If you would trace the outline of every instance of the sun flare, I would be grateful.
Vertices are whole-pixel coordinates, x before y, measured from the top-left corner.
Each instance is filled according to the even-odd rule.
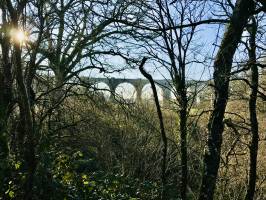
[[[12,29],[10,33],[11,35],[12,40],[21,44],[25,42],[27,39],[27,35],[25,31],[18,29]]]

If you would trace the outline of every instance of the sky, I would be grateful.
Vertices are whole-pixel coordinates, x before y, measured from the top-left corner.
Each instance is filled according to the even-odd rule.
[[[217,40],[217,33],[219,30],[219,34],[223,33],[222,28],[219,29],[219,25],[202,25],[199,27],[199,31],[196,36],[197,43],[201,44],[200,50],[202,51],[203,55],[206,55],[206,57],[214,57],[216,53],[217,49],[217,42],[219,43],[219,39]],[[208,61],[205,65],[199,64],[195,64],[188,66],[186,72],[188,80],[209,80],[212,76],[212,62]],[[117,73],[111,73],[109,74],[99,73],[99,70],[95,70],[83,72],[82,75],[87,76],[95,77],[99,77],[104,78],[102,77],[112,78],[110,77],[119,78],[132,79],[144,78],[142,74],[140,73],[138,69],[128,69]],[[155,66],[148,62],[145,66],[145,68],[148,72],[152,74],[153,78],[158,80],[167,78],[167,79],[171,78],[166,70],[159,66],[159,70],[155,70]],[[123,65],[124,61],[115,57],[112,61],[115,65]]]
[[[195,44],[199,45],[200,52],[203,58],[214,58],[220,41],[218,36],[217,40],[217,33],[218,31],[220,36],[223,32],[223,26],[206,24],[197,27],[197,32],[194,37]],[[193,64],[187,67],[186,73],[188,80],[207,80],[211,79],[213,70],[212,69],[212,59],[203,65],[201,64]],[[101,73],[97,70],[87,71],[82,74],[86,76],[99,77],[106,77],[129,78],[144,78],[138,69],[130,69],[118,73],[106,74]],[[167,71],[160,66],[155,64],[148,61],[145,65],[145,69],[152,74],[154,79],[169,79],[170,77]],[[214,3],[212,4],[207,4],[204,8],[204,19],[215,18],[219,18],[219,16],[214,16],[213,13],[218,14],[224,14],[222,13],[216,12],[222,10]],[[178,8],[175,8],[173,5],[169,7],[173,17],[177,25],[180,20],[180,16],[176,14],[180,8],[178,7],[185,2],[176,4]],[[123,66],[124,62],[116,57],[110,60],[111,63],[118,66]],[[190,11],[186,10],[186,12],[192,13],[192,18],[196,18],[195,21],[198,21],[199,12],[198,9],[195,11]],[[204,4],[205,3],[193,3],[192,1],[191,7],[194,8],[193,6],[198,6],[199,11]],[[144,20],[152,21],[150,23],[156,26],[156,20],[148,17],[149,18]],[[145,15],[150,16],[154,16],[152,13],[152,9],[150,14],[149,9]],[[188,17],[189,14],[187,13],[185,17]],[[141,60],[142,56],[141,54],[139,60]],[[114,44],[119,46],[121,44],[115,44],[115,41]],[[123,48],[123,43],[120,47]],[[187,20],[185,23],[189,23]],[[165,60],[169,60],[167,57]],[[159,68],[159,70],[155,69]]]
[[[200,25],[198,28],[198,32],[196,35],[196,39],[198,44],[202,44],[200,46],[202,54],[210,57],[214,57],[217,49],[217,41],[219,45],[220,42],[216,40],[217,31],[219,30],[219,25]],[[210,61],[203,65],[199,64],[195,64],[188,66],[186,72],[188,80],[209,80],[212,76],[212,62]],[[101,73],[97,70],[91,70],[85,71],[80,74],[84,76],[99,77],[106,77],[110,78],[111,77],[118,78],[133,79],[144,78],[138,69],[129,69],[116,73]],[[145,69],[150,72],[155,80],[162,79],[169,79],[170,77],[167,71],[160,66],[156,66],[149,62],[145,65]],[[122,66],[125,64],[123,60],[116,58],[118,57],[113,57],[111,61],[114,65]],[[155,68],[159,68],[159,70],[155,70]],[[220,30],[220,35],[222,32]]]

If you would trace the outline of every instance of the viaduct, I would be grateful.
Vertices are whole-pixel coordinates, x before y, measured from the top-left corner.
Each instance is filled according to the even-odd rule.
[[[118,78],[104,78],[86,77],[82,77],[83,80],[91,85],[102,83],[106,84],[109,88],[111,95],[113,95],[116,93],[116,89],[118,88],[120,84],[125,83],[131,84],[134,87],[136,95],[136,101],[141,100],[142,93],[145,86],[150,84],[148,80],[144,79],[138,79]],[[170,80],[164,79],[162,80],[154,80],[156,84],[156,85],[160,87],[162,91],[163,100],[170,100],[171,98],[171,93],[172,83]],[[192,81],[188,82],[188,92],[190,92],[195,94],[199,93],[197,92],[206,85],[206,82],[201,82]]]

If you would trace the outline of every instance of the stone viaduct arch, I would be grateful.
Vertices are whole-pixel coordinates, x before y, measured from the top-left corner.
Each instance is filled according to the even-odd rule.
[[[83,81],[84,80],[89,83],[89,84],[94,85],[98,83],[105,83],[110,88],[111,98],[114,98],[115,92],[118,86],[123,83],[128,83],[134,86],[134,87],[136,91],[136,101],[141,101],[142,91],[143,87],[148,84],[149,84],[149,81],[145,79],[137,79],[117,78],[101,78],[87,77],[83,77]],[[165,80],[154,80],[157,85],[162,89],[163,93],[163,100],[170,100],[172,97],[171,92],[169,88],[171,88],[171,81],[169,80],[163,79]],[[192,81],[188,84],[188,90],[195,91],[196,93],[196,98],[202,99],[206,99],[205,95],[199,94],[197,93],[203,89],[206,85],[205,81],[198,82]]]
[[[111,96],[115,94],[116,89],[120,84],[124,83],[128,83],[133,85],[136,91],[136,101],[140,101],[141,99],[142,94],[142,90],[145,85],[149,84],[149,81],[144,79],[131,79],[113,78],[88,78],[88,82],[91,84],[104,83],[108,85],[110,89],[111,95]],[[163,99],[169,100],[170,98],[170,93],[171,93],[169,89],[170,84],[168,80],[155,80],[155,81],[159,87],[160,86],[163,92]]]

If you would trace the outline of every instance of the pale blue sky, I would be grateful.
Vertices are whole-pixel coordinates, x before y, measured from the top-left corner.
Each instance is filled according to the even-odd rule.
[[[219,38],[217,38],[217,34],[219,27],[218,25],[201,25],[198,29],[199,31],[196,36],[197,43],[200,44],[200,50],[206,58],[214,57],[216,53],[217,48],[217,44],[215,45],[216,42],[220,43]],[[212,63],[210,59],[205,65],[199,64],[195,64],[188,66],[187,71],[187,79],[205,80],[209,80],[212,76]],[[99,70],[95,70],[83,72],[82,75],[90,76],[95,77],[106,77],[129,78],[144,78],[140,72],[136,69],[129,69],[118,73],[114,73],[108,74],[99,73]],[[155,71],[155,67],[150,64],[152,63],[147,63],[144,68],[151,73],[155,79],[164,79],[164,77],[169,78],[169,74],[165,69],[161,68]],[[112,62],[122,67],[124,63],[119,59],[116,58],[112,60]],[[220,26],[220,28],[220,35],[224,32]]]

